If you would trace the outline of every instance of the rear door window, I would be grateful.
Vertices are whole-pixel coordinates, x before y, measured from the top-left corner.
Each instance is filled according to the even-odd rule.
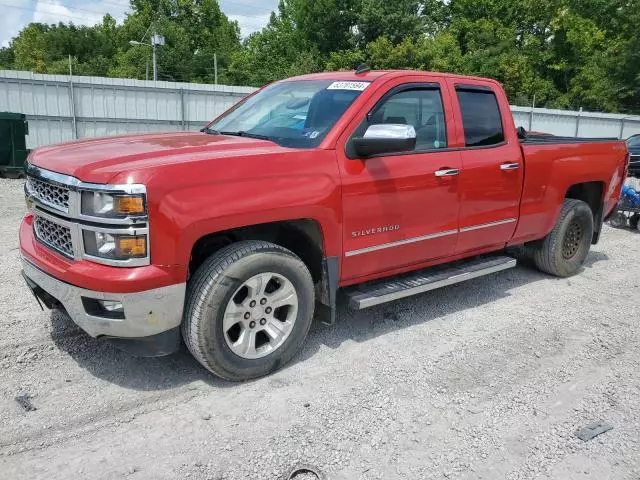
[[[465,139],[465,143],[466,147],[488,146],[499,144],[505,140],[500,112],[496,97],[493,91],[472,87],[456,86],[456,91],[461,110]]]

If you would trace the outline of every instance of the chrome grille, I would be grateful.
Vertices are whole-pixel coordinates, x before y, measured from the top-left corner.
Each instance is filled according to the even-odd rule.
[[[31,195],[41,202],[52,207],[65,212],[68,212],[69,206],[69,190],[67,187],[46,181],[45,181],[29,176],[27,179],[27,189]]]
[[[65,255],[69,257],[73,257],[73,250],[71,232],[69,228],[44,218],[36,215],[34,218],[34,229],[36,236],[41,242]]]

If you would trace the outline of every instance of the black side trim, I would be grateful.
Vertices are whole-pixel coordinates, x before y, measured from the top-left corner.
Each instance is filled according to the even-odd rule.
[[[506,141],[502,141],[502,142],[494,144],[488,145],[472,146],[466,147],[451,147],[415,150],[411,151],[399,152],[395,152],[391,154],[386,153],[382,154],[378,154],[372,155],[366,158],[373,158],[395,156],[411,155],[431,153],[449,152],[458,151],[474,150],[489,149],[495,148],[502,147],[508,144]]]
[[[495,94],[494,90],[490,87],[487,86],[477,85],[455,84],[455,90],[458,91],[467,91],[474,92],[472,91],[481,92],[490,92]]]
[[[526,138],[520,140],[520,144],[561,144],[584,143],[597,143],[608,142],[623,141],[613,137],[592,138],[570,137],[547,135],[539,135],[528,133]]]
[[[169,355],[175,352],[180,348],[181,340],[180,326],[174,328],[161,333],[145,337],[131,338],[101,336],[98,339],[111,344],[117,348],[135,356],[146,357],[156,357]]]

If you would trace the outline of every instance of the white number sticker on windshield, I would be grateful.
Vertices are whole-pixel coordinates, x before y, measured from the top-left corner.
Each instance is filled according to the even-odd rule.
[[[352,81],[336,81],[331,84],[326,88],[329,90],[349,90],[362,91],[369,86],[370,82]]]

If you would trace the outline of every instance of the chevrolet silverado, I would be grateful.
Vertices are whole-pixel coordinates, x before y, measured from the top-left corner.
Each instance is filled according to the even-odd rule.
[[[28,158],[25,192],[29,210],[19,230],[23,275],[38,300],[50,308],[62,308],[86,332],[139,355],[167,355],[179,349],[182,339],[191,353],[207,369],[225,379],[244,380],[268,374],[287,363],[303,343],[315,313],[329,323],[336,321],[336,294],[341,288],[354,309],[364,308],[513,267],[517,261],[505,252],[517,251],[545,273],[563,277],[579,272],[591,245],[599,240],[603,221],[616,205],[629,163],[625,142],[612,139],[579,139],[530,134],[515,127],[505,93],[498,82],[489,79],[413,71],[361,71],[312,74],[275,82],[240,101],[201,131],[87,139],[36,149]]]

